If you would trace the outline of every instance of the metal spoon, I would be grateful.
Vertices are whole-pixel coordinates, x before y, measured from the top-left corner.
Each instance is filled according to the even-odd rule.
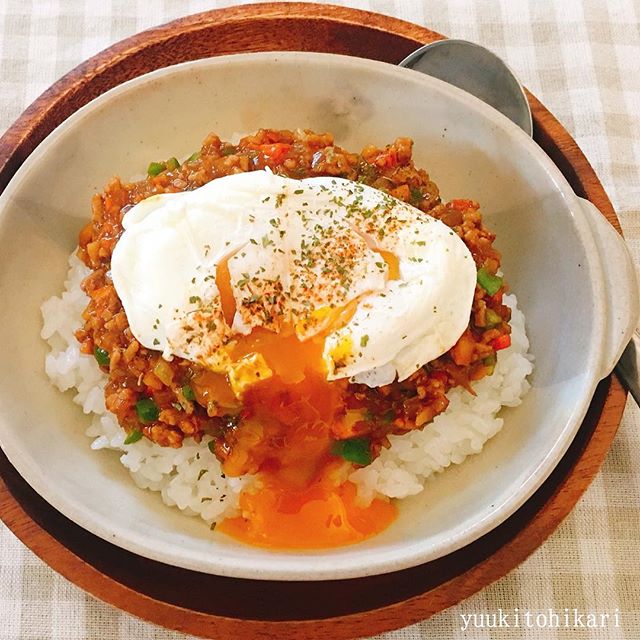
[[[533,132],[531,111],[523,87],[513,72],[502,59],[486,48],[466,40],[448,39],[427,44],[415,51],[398,64],[400,66],[410,68],[443,80],[474,95],[504,114],[531,136]]]
[[[477,97],[501,112],[532,137],[533,131],[531,110],[522,86],[513,72],[504,61],[491,51],[477,44],[465,40],[447,39],[428,44],[416,50],[399,63],[400,66],[412,69],[440,79],[460,88]],[[640,334],[636,330],[614,370],[640,407]]]

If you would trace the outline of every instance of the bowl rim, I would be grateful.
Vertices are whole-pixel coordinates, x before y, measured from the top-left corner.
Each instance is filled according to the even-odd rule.
[[[327,566],[322,554],[296,555],[278,559],[278,567],[272,566],[274,554],[265,554],[267,561],[256,566],[255,557],[244,563],[229,565],[222,557],[211,555],[204,563],[199,554],[176,553],[172,550],[160,551],[149,546],[142,535],[114,533],[112,525],[105,519],[87,516],[85,508],[72,502],[51,488],[37,467],[6,439],[0,439],[0,444],[11,463],[34,490],[56,509],[85,529],[105,540],[142,556],[178,567],[232,577],[274,580],[314,580],[355,578],[396,571],[436,559],[469,544],[500,524],[516,511],[540,486],[553,470],[572,442],[586,412],[598,381],[597,370],[603,356],[601,344],[592,338],[588,389],[574,408],[559,436],[519,491],[471,526],[438,545],[417,543],[403,546],[404,552],[376,550],[375,558],[368,560],[366,566],[340,558],[340,566]],[[181,63],[153,71],[119,84],[86,104],[55,128],[33,151],[18,170],[0,196],[0,214],[5,203],[20,186],[44,149],[69,129],[77,125],[95,109],[105,107],[109,102],[134,87],[190,69],[221,65],[241,65],[259,62],[321,62],[376,70],[382,74],[401,74],[478,112],[497,126],[520,138],[520,143],[547,172],[564,201],[588,256],[589,275],[595,298],[594,307],[601,312],[594,316],[593,335],[601,332],[604,326],[602,283],[602,271],[593,235],[571,187],[554,163],[535,142],[507,118],[473,96],[440,80],[383,62],[331,53],[299,52],[259,52],[210,57]]]

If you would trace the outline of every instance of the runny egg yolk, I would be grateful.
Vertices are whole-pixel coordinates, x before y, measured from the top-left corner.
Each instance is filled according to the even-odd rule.
[[[229,258],[225,258],[217,267],[216,272],[216,284],[220,293],[222,310],[226,324],[231,326],[236,312],[236,305],[235,300],[231,286],[231,279],[228,262]]]
[[[342,462],[330,453],[334,437],[332,427],[344,414],[343,394],[347,381],[328,381],[323,357],[324,337],[318,336],[301,342],[292,327],[278,334],[256,327],[249,335],[237,337],[230,354],[233,361],[259,354],[270,372],[269,376],[248,386],[239,402],[225,376],[207,371],[193,379],[193,389],[197,400],[206,407],[210,400],[233,410],[241,405],[243,419],[235,434],[236,439],[223,466],[226,475],[237,476],[249,470],[260,473],[258,485],[245,490],[240,497],[241,515],[222,522],[217,529],[243,542],[270,548],[325,548],[358,542],[384,530],[396,517],[396,507],[389,502],[377,499],[367,506],[357,504],[355,485],[344,481]],[[221,297],[224,316],[229,323],[236,311],[227,262],[218,265],[216,281]],[[348,321],[356,308],[354,303],[342,309],[319,309],[329,329]],[[389,278],[397,277],[397,257],[380,253],[389,266]]]
[[[301,490],[294,490],[269,478],[259,493],[246,492],[239,498],[243,516],[225,519],[218,529],[231,536],[256,546],[301,549],[336,547],[361,541],[380,532],[392,523],[396,515],[396,507],[388,502],[376,499],[368,506],[363,508],[357,504],[356,487],[349,481],[337,487],[327,486],[319,481]]]
[[[379,253],[386,263],[388,268],[388,276],[387,276],[389,280],[397,280],[400,278],[400,274],[399,261],[397,256],[391,252],[382,250],[374,250]]]

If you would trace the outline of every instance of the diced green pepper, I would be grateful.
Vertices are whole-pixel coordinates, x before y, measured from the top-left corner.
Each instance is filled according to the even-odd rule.
[[[334,441],[332,448],[332,454],[341,457],[350,462],[365,466],[371,463],[372,458],[369,439],[362,437]]]
[[[137,415],[141,422],[148,423],[152,422],[158,419],[159,415],[159,409],[153,398],[143,398],[139,400],[135,404]]]
[[[497,358],[495,353],[494,353],[482,359],[482,363],[486,366],[496,365]]]
[[[499,276],[491,274],[482,266],[477,273],[477,282],[491,297],[503,286],[503,279]]]
[[[200,151],[197,151],[193,153],[187,158],[186,162],[192,162],[196,160],[200,157]]]
[[[166,161],[166,168],[169,170],[174,170],[180,167],[180,164],[176,157],[171,157],[170,159]]]
[[[167,168],[165,162],[151,162],[148,167],[148,175],[154,177],[161,173]]]
[[[143,436],[142,432],[139,430],[135,429],[128,433],[128,434],[125,440],[124,439],[124,444],[129,445],[127,444],[132,444],[140,440]]]
[[[486,312],[486,327],[493,327],[499,324],[501,324],[502,320],[501,316],[491,309],[487,307]]]
[[[482,359],[482,364],[489,369],[489,375],[493,374],[496,365],[497,359],[496,354],[494,353]]]
[[[96,360],[100,366],[108,367],[110,363],[110,358],[108,353],[106,350],[99,347],[95,347],[94,351],[94,355]]]
[[[420,203],[424,198],[424,197],[420,189],[416,188],[410,188],[410,200],[412,204],[416,205]]]
[[[191,386],[189,385],[184,385],[182,388],[182,393],[185,399],[191,402],[193,402],[196,400],[195,395]]]

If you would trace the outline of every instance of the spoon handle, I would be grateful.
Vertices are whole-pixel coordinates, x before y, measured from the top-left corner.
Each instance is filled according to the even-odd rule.
[[[636,328],[629,343],[616,366],[615,370],[621,379],[624,385],[631,394],[638,405],[640,406],[640,334]]]

